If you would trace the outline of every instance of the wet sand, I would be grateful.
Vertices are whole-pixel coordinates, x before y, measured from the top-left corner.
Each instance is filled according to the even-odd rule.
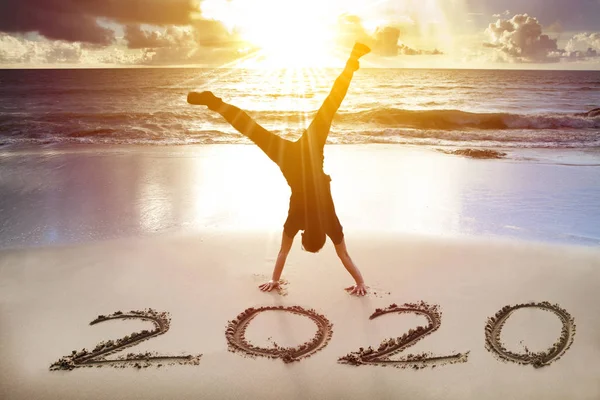
[[[170,233],[213,231],[252,231],[279,235],[286,217],[290,191],[278,168],[257,147],[248,145],[178,146],[81,146],[57,146],[0,150],[0,249],[82,243],[102,240]],[[442,236],[508,237],[526,240],[599,246],[600,242],[600,170],[598,154],[585,157],[579,152],[544,150],[511,151],[503,160],[478,160],[415,147],[382,145],[328,145],[325,149],[325,171],[332,176],[332,191],[338,215],[346,233],[379,232]]]

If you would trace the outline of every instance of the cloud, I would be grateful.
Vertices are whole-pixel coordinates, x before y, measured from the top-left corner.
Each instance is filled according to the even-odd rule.
[[[400,55],[437,55],[443,53],[436,49],[432,51],[422,50],[417,50],[399,42],[401,33],[400,29],[394,26],[387,26],[377,27],[374,33],[370,35],[363,26],[362,21],[358,16],[352,15],[343,15],[338,22],[338,33],[339,31],[338,41],[342,46],[351,47],[357,41],[364,43],[371,47],[373,54],[385,57],[392,57]]]
[[[79,43],[71,43],[62,41],[32,40],[22,37],[17,37],[6,34],[0,34],[0,63],[8,65],[13,64],[79,64],[84,58],[86,51]]]
[[[164,65],[188,65],[192,64],[211,65],[225,64],[233,61],[239,58],[240,52],[236,50],[223,48],[207,49],[203,49],[180,47],[164,47],[151,49],[153,48],[144,49],[139,59],[136,60],[136,64],[153,65],[159,66]]]
[[[58,42],[49,48],[45,54],[46,62],[50,64],[58,64],[62,63],[73,64],[80,63],[82,58],[83,52],[80,43],[72,43]]]
[[[398,46],[398,48],[399,54],[412,56],[410,55],[441,55],[445,54],[441,51],[437,49],[431,50],[433,51],[425,50],[419,50],[411,48],[403,44],[402,44]]]
[[[560,54],[556,39],[551,39],[549,36],[542,33],[542,26],[537,19],[526,14],[518,14],[509,19],[498,19],[496,22],[489,25],[485,32],[490,38],[491,42],[484,44],[487,47],[491,47],[496,49],[504,55],[508,61],[525,62],[534,62],[541,63],[558,61]]]
[[[343,15],[338,18],[337,41],[341,46],[352,47],[356,41],[358,41],[373,47],[374,39],[367,32],[362,23],[362,20],[357,15]]]
[[[143,28],[139,25],[126,25],[124,32],[124,39],[129,49],[141,50],[141,55],[137,63],[153,65],[210,63],[217,64],[232,61],[240,55],[238,50],[246,45],[236,32],[229,32],[220,22],[211,20],[197,20],[192,25],[183,27],[177,26],[169,26],[163,29],[158,29],[157,27]]]
[[[153,48],[176,47],[185,46],[190,47],[196,45],[194,34],[190,29],[174,26],[170,26],[163,31],[142,29],[140,25],[126,25],[124,32],[124,38],[127,42],[128,48],[133,49]]]
[[[61,40],[72,42],[82,42],[107,46],[115,41],[115,31],[102,26],[98,22],[99,18],[121,23],[129,24],[142,23],[162,26],[171,25],[186,25],[192,22],[193,14],[198,12],[198,4],[189,0],[87,0],[83,1],[65,0],[1,0],[0,5],[0,32],[17,33],[37,32],[48,39]]]
[[[398,43],[400,34],[400,30],[394,27],[388,26],[384,27],[377,28],[377,29],[374,35],[373,51],[377,54],[388,57],[391,56],[397,56],[399,48]]]
[[[121,65],[134,65],[141,64],[144,59],[144,54],[139,51],[125,51],[120,48],[115,48],[110,51],[105,51],[97,53],[96,61],[98,64]]]
[[[575,60],[584,59],[595,58],[600,56],[600,32],[596,32],[594,33],[581,33],[576,35],[570,39],[565,48],[564,55],[570,59],[577,59]]]
[[[553,33],[560,34],[564,32],[564,28],[561,22],[559,21],[555,21],[554,23],[546,27],[545,30],[547,32]]]
[[[600,51],[600,32],[596,32],[594,33],[581,33],[574,36],[567,44],[565,49],[570,52],[577,51],[581,51],[581,46],[583,46],[593,50]]]
[[[510,15],[510,11],[509,10],[505,10],[504,12],[496,14],[493,15],[494,18],[503,18],[501,17],[506,16]]]
[[[70,65],[88,63],[99,65],[105,64],[114,65],[173,65],[226,63],[239,57],[237,50],[230,48],[208,48],[198,46],[194,32],[190,27],[167,27],[163,32],[152,32],[138,29],[138,27],[128,30],[130,34],[139,35],[139,40],[147,40],[143,44],[153,47],[135,48],[130,49],[114,46],[102,48],[87,46],[78,42],[53,41],[42,38],[28,38],[22,35],[18,36],[0,33],[0,64],[7,66],[12,65],[16,66],[27,65],[45,66],[65,64]]]
[[[213,61],[220,64],[224,60],[231,61],[243,42],[235,32],[229,32],[220,21],[200,19],[199,1],[183,0],[0,0],[0,33],[9,50],[3,45],[0,55],[2,63],[29,63],[36,64],[59,63],[76,63],[86,52],[94,62],[114,64],[173,64],[208,63],[210,57],[215,57]],[[121,23],[123,27],[124,39],[117,38],[115,30]],[[127,45],[127,49],[117,51],[113,44]],[[96,51],[103,48],[106,52]]]
[[[569,40],[564,50],[557,46],[557,39],[552,39],[542,31],[543,27],[537,19],[526,14],[519,14],[508,20],[499,19],[485,30],[492,41],[483,43],[484,47],[495,49],[493,61],[500,62],[545,63],[567,61],[580,61],[598,57],[600,52],[600,33],[579,33]],[[550,27],[556,31],[563,30],[559,23],[555,23]]]

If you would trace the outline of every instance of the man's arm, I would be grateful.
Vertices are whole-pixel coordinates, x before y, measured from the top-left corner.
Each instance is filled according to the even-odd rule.
[[[367,289],[365,285],[364,280],[359,270],[350,257],[348,253],[344,239],[342,239],[341,243],[335,245],[335,249],[338,256],[346,269],[351,275],[355,279],[356,285],[351,286],[346,289],[350,294],[359,296],[363,296],[367,294]]]
[[[268,282],[259,286],[262,291],[270,291],[274,288],[277,288],[279,285],[279,281],[288,255],[293,243],[294,239],[293,237],[291,238],[283,231],[280,250],[276,261],[272,276],[272,279]]]

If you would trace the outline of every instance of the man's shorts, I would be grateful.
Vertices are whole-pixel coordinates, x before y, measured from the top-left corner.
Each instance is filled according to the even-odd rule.
[[[284,232],[288,237],[293,238],[301,230],[306,230],[308,225],[311,225],[311,221],[318,221],[325,232],[336,246],[344,239],[343,228],[336,214],[329,183],[329,181],[322,191],[323,192],[318,202],[311,201],[307,205],[302,194],[292,193],[287,219],[284,224]],[[318,203],[318,205],[313,204]]]

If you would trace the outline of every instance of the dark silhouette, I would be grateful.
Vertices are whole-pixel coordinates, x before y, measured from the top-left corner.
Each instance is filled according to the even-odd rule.
[[[324,146],[329,133],[332,121],[346,94],[355,71],[359,69],[359,58],[371,51],[367,46],[356,43],[343,71],[336,80],[331,91],[318,111],[313,121],[298,140],[293,142],[275,135],[258,124],[244,111],[223,101],[211,92],[191,92],[188,96],[188,103],[199,105],[206,105],[210,109],[219,113],[237,130],[249,138],[262,149],[267,156],[279,166],[292,191],[287,219],[284,224],[281,247],[271,281],[259,287],[264,291],[269,291],[278,285],[279,279],[294,238],[298,232],[302,230],[302,246],[307,251],[316,253],[324,246],[327,235],[331,239],[343,264],[356,281],[356,285],[346,289],[353,294],[364,295],[366,290],[362,276],[348,254],[344,239],[343,228],[336,214],[330,188],[331,177],[323,172],[324,154]]]

